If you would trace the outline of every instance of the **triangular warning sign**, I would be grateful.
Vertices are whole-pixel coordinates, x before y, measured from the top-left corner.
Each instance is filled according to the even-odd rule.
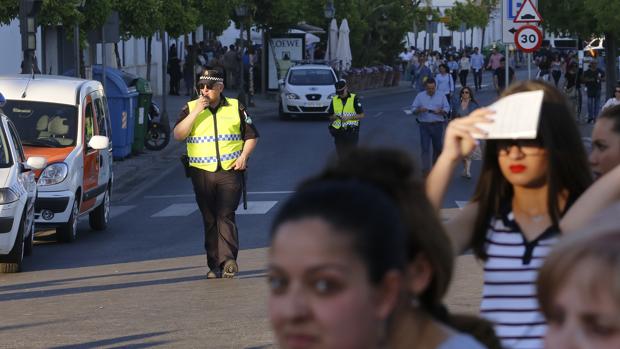
[[[525,0],[523,4],[519,9],[515,18],[513,22],[517,23],[532,22],[538,22],[536,23],[542,22],[542,18],[539,13],[537,9],[531,1],[532,0]]]

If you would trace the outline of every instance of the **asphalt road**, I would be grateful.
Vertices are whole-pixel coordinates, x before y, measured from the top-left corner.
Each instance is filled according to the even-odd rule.
[[[154,174],[158,180],[147,187],[135,182],[133,192],[114,202],[110,226],[103,232],[90,231],[86,220],[80,221],[78,241],[70,244],[56,243],[53,234],[40,234],[32,257],[27,259],[22,274],[0,274],[0,348],[146,348],[150,347],[201,348],[255,348],[273,343],[266,315],[265,256],[270,222],[280,203],[291,193],[302,179],[318,171],[334,153],[333,141],[328,133],[326,120],[305,118],[282,120],[274,112],[254,116],[261,137],[248,171],[249,211],[239,210],[238,221],[241,245],[239,278],[232,280],[206,280],[201,219],[193,197],[190,181],[184,177],[180,163],[172,155]],[[366,116],[361,129],[361,143],[365,145],[399,147],[418,157],[419,137],[414,118],[405,113],[413,98],[413,91],[401,90],[398,94],[363,98]],[[457,171],[443,207],[456,207],[459,201],[467,201],[476,180],[462,179]],[[487,89],[477,97],[484,105],[494,100],[494,93]],[[475,178],[480,165],[476,161],[471,169]]]

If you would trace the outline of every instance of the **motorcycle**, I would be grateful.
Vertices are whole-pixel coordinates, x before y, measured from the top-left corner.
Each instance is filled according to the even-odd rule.
[[[162,123],[160,110],[158,106],[155,102],[151,102],[148,114],[147,127],[144,143],[145,148],[150,150],[157,151],[164,149],[170,141],[170,128]]]

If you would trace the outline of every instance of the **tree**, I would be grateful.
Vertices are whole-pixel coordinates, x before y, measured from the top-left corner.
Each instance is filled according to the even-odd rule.
[[[581,38],[589,38],[593,36],[605,36],[606,66],[606,90],[608,96],[612,96],[617,79],[617,65],[616,61],[617,53],[617,41],[620,36],[620,23],[617,19],[617,14],[620,13],[620,2],[616,1],[598,0],[564,0],[562,1],[544,1],[539,4],[541,15],[545,20],[543,24],[547,30],[556,33],[568,33],[579,36]]]
[[[18,16],[19,10],[19,0],[0,0],[0,25],[6,25],[10,23],[14,19]]]

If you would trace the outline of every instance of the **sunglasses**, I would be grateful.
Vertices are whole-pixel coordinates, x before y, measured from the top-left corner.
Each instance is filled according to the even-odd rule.
[[[207,80],[205,81],[200,81],[197,85],[198,89],[202,90],[202,89],[206,87],[209,90],[213,90],[218,81],[211,80]]]
[[[527,155],[538,155],[544,150],[543,145],[541,141],[536,139],[530,140],[503,140],[497,141],[497,147],[498,155],[502,156],[506,156],[510,153],[513,146],[516,146],[520,153]]]
[[[465,91],[461,92],[461,94],[470,94],[470,92],[468,91]]]

